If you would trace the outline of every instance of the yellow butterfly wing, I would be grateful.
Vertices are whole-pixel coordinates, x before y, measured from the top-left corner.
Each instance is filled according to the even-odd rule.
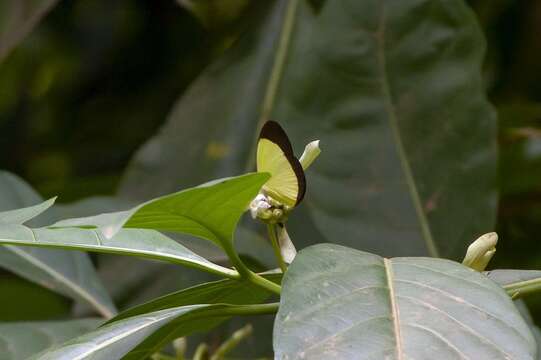
[[[298,204],[302,199],[305,191],[305,179],[302,167],[298,160],[294,155],[291,145],[287,136],[278,123],[269,120],[262,128],[257,147],[257,170],[260,172],[268,172],[272,175],[270,179],[263,187],[264,191],[276,200],[284,204],[292,207]]]

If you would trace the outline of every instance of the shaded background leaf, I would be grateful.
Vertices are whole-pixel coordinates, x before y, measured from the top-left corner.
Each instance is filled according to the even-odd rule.
[[[102,285],[88,256],[84,253],[53,250],[25,247],[8,246],[0,248],[0,266],[5,268],[29,280],[77,300],[89,303],[103,316],[108,317],[112,316],[116,311],[114,304]],[[16,208],[34,205],[42,201],[38,194],[27,184],[12,174],[2,172],[0,176],[0,189],[2,199],[6,199],[1,203],[1,210],[10,210]]]
[[[0,62],[32,29],[51,8],[56,4],[58,0],[5,0],[0,5]]]
[[[100,319],[79,319],[77,320],[38,322],[6,322],[0,323],[0,351],[3,360],[23,360],[46,349],[60,344],[70,339],[78,336],[88,331],[95,329],[104,320]]]

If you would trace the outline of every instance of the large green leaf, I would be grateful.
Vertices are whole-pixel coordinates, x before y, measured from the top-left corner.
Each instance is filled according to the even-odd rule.
[[[266,173],[254,173],[231,178],[218,180],[152,200],[126,211],[98,215],[92,217],[66,220],[56,223],[54,227],[79,226],[95,226],[103,233],[106,238],[110,238],[122,228],[144,228],[184,233],[210,240],[222,247],[230,247],[232,243],[234,230],[240,218],[247,208],[250,202],[257,194],[270,175]]]
[[[473,13],[462,0],[443,0],[369,1],[327,1],[317,16],[306,6],[299,6],[296,27],[276,101],[276,108],[270,115],[282,121],[297,144],[301,138],[321,138],[323,154],[314,164],[309,180],[311,189],[306,204],[314,223],[324,238],[383,255],[427,255],[460,258],[466,245],[479,234],[493,228],[496,212],[496,124],[494,111],[486,100],[481,73],[484,50],[484,40]]]
[[[88,256],[83,253],[13,246],[0,246],[0,266],[5,268],[29,280],[62,294],[89,304],[100,313],[106,317],[112,317],[116,312],[114,304],[102,285]],[[53,200],[49,200],[40,204],[41,198],[30,186],[16,176],[5,172],[0,172],[0,196],[2,200],[0,210],[11,209],[0,213],[0,228],[22,228],[26,229],[25,235],[28,242],[35,242],[32,232],[25,227],[17,224],[29,221],[33,223],[37,222],[32,219],[52,205]],[[18,207],[32,205],[22,209],[13,209]],[[0,241],[0,243],[8,244],[8,241]],[[2,233],[7,236],[10,231]]]
[[[494,226],[496,198],[494,187],[496,144],[494,112],[485,97],[480,72],[485,43],[474,16],[462,0],[405,0],[401,1],[351,0],[325,1],[317,11],[305,0],[273,1],[269,8],[261,6],[257,24],[197,80],[174,108],[165,126],[137,154],[123,184],[123,193],[145,197],[170,192],[182,181],[196,182],[249,169],[253,166],[256,131],[261,122],[271,118],[283,124],[298,151],[310,140],[320,139],[323,152],[307,174],[308,183],[306,201],[290,219],[290,232],[297,245],[327,241],[336,242],[386,255],[434,255],[459,258],[470,240]]]
[[[209,324],[213,324],[216,318],[225,318],[231,316],[257,313],[264,314],[276,312],[276,304],[262,305],[229,305],[217,304],[215,305],[193,305],[177,307],[132,317],[109,324],[89,333],[68,342],[57,348],[42,354],[36,358],[41,360],[52,359],[56,360],[91,359],[95,360],[130,359],[145,359],[172,338],[185,336],[195,331],[208,328]]]
[[[2,360],[23,360],[50,347],[58,345],[68,340],[98,327],[102,320],[98,319],[76,319],[78,320],[60,321],[34,322],[14,322],[0,323],[0,352]]]
[[[0,62],[32,29],[39,21],[59,0],[3,0],[0,4]]]
[[[488,359],[535,359],[536,343],[527,325],[514,306],[510,298],[500,287],[480,273],[449,260],[425,258],[399,258],[387,259],[371,254],[332,244],[323,244],[313,246],[299,253],[283,278],[281,302],[275,325],[274,344],[276,359]]]
[[[110,239],[103,237],[99,231],[92,229],[66,228],[56,229],[40,228],[34,229],[21,225],[0,225],[0,244],[24,245],[26,246],[89,251],[134,256],[165,261],[193,267],[225,276],[237,277],[236,271],[215,264],[201,257],[164,235],[156,231],[141,229],[123,229]]]

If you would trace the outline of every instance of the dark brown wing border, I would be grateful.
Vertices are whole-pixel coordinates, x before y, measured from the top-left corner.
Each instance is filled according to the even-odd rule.
[[[304,197],[306,189],[306,181],[304,171],[299,161],[294,155],[292,146],[286,133],[278,123],[274,121],[267,121],[263,126],[260,133],[259,138],[264,138],[278,145],[284,153],[294,172],[297,178],[299,191],[297,197],[295,205],[298,205]]]

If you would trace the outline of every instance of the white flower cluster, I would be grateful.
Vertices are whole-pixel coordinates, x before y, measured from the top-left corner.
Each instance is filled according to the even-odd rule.
[[[251,215],[253,219],[260,218],[262,215],[267,213],[267,210],[271,208],[271,206],[266,196],[265,195],[260,193],[255,198],[250,204],[250,209]]]
[[[274,223],[284,223],[287,219],[287,214],[290,210],[290,207],[284,205],[275,200],[269,196],[262,193],[259,193],[250,204],[250,210],[252,218],[256,219],[257,218],[265,222],[273,224]]]

